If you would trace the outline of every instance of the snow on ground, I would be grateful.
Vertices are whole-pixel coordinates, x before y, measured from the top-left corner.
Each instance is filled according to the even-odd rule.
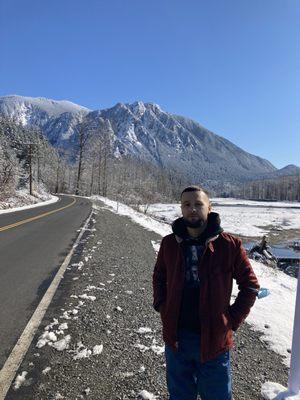
[[[57,202],[59,198],[48,193],[40,187],[37,194],[36,192],[34,197],[28,194],[28,190],[24,190],[24,189],[17,191],[15,196],[9,198],[5,201],[0,202],[0,214],[10,213],[12,212],[24,210],[50,204]]]
[[[270,289],[271,294],[267,297],[256,301],[247,321],[254,329],[262,332],[261,340],[268,342],[270,347],[275,351],[283,356],[287,366],[289,367],[295,306],[297,280],[285,274],[281,271],[272,269],[258,262],[251,260],[251,263],[258,278],[261,286]],[[146,228],[154,231],[162,236],[171,232],[171,228],[168,224],[160,222],[134,210],[127,206],[99,196],[94,196],[93,199],[103,201],[110,210],[119,214],[128,216],[134,221]],[[156,217],[164,216],[166,221],[171,221],[181,215],[179,205],[173,204],[155,204],[148,207],[148,212],[154,213]],[[256,232],[255,225],[259,221],[259,225],[263,225],[262,221],[265,215],[270,215],[269,220],[267,217],[264,223],[269,224],[272,214],[267,214],[263,208],[263,216],[257,208],[257,218],[253,218],[254,212],[254,208],[248,206],[243,208],[244,213],[241,221],[249,226],[249,231]],[[240,207],[230,207],[227,213],[229,230],[236,233],[240,233],[241,223],[237,219],[238,213],[241,213]],[[290,220],[297,219],[298,222],[294,224],[296,228],[300,229],[300,208],[296,218],[293,209],[286,210],[283,208],[271,210],[277,217],[284,215],[284,217]],[[233,298],[237,295],[237,287],[234,286],[233,291]],[[220,212],[222,217],[227,207],[221,207]],[[152,242],[153,247],[157,252],[157,243]]]
[[[99,196],[92,196],[90,200],[98,200],[102,201],[107,205],[109,209],[121,215],[125,215],[129,216],[135,222],[141,225],[145,228],[153,231],[164,236],[171,233],[171,229],[169,225],[155,220],[149,216],[140,213],[134,210],[130,207],[112,200]],[[96,209],[102,208],[98,206],[95,206],[95,210]]]
[[[275,400],[300,400],[300,394],[296,394],[296,395],[288,391],[281,385],[277,383],[270,382],[266,382],[262,387],[262,389],[261,393],[264,399]]]
[[[64,332],[69,330],[68,323],[59,321],[59,319],[64,320],[76,320],[78,317],[79,310],[85,303],[80,300],[75,308],[67,310],[61,309],[62,313],[58,318],[54,318],[52,322],[44,328],[44,332],[40,336],[36,344],[37,349],[48,345],[60,352],[62,352],[66,350],[74,354],[73,357],[74,360],[100,355],[103,350],[103,344],[95,344],[92,349],[89,349],[84,346],[82,342],[78,342],[75,350],[68,350],[71,342],[71,335]],[[88,295],[85,293],[80,295],[70,295],[70,298],[78,299],[79,298],[89,301],[96,301],[96,296]],[[18,382],[17,380],[15,389],[18,389],[22,385],[26,375],[19,377]],[[101,290],[104,288],[88,285],[84,291]],[[76,267],[80,264],[80,270],[84,266],[83,262],[71,264],[69,268]],[[50,370],[48,369],[42,372],[46,374]],[[93,256],[90,255],[86,261]],[[83,243],[84,239],[80,242]]]
[[[221,224],[225,231],[238,235],[250,237],[259,237],[270,232],[269,227],[274,227],[280,231],[285,229],[300,229],[300,203],[292,202],[280,202],[276,203],[268,202],[258,202],[243,200],[239,200],[229,199],[212,199],[213,211],[219,213],[221,218]],[[161,204],[153,204],[148,207],[147,214],[163,220],[170,223],[181,216],[180,204]]]
[[[290,355],[292,340],[297,284],[297,280],[281,271],[273,269],[253,260],[250,260],[253,268],[259,280],[260,285],[269,289],[271,294],[267,297],[256,301],[246,321],[255,329],[262,332],[261,340],[267,342],[272,350],[284,356],[285,363],[288,367],[290,364]],[[233,297],[237,296],[238,290],[237,285],[233,286]]]
[[[282,208],[268,208],[246,207],[223,207],[225,206],[220,207],[214,206],[213,210],[219,213],[221,217],[222,226],[224,230],[238,235],[252,237],[259,237],[270,232],[269,226],[278,230],[296,229],[300,229],[300,209]]]
[[[213,203],[213,204],[226,206],[231,205],[257,206],[264,207],[266,207],[265,206],[277,208],[288,208],[295,207],[300,208],[300,204],[299,202],[291,201],[284,201],[280,202],[274,201],[257,201],[241,199],[229,198],[213,198],[211,199]]]
[[[17,376],[14,382],[14,389],[16,390],[20,388],[26,381],[26,377],[28,373],[27,371],[23,371],[21,374],[17,375]]]
[[[149,392],[145,390],[142,390],[138,395],[137,399],[140,400],[156,400],[157,398],[156,396]]]

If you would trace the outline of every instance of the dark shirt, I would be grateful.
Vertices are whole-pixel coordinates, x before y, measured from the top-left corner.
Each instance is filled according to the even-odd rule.
[[[182,301],[179,319],[179,329],[186,330],[198,333],[200,332],[199,300],[200,290],[200,282],[198,272],[199,261],[202,256],[205,247],[204,244],[204,240],[193,240],[192,238],[188,238],[183,242],[183,247],[185,263],[185,277]]]

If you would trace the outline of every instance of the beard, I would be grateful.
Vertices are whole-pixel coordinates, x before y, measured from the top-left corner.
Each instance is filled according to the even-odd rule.
[[[206,222],[205,220],[199,218],[198,220],[192,221],[186,220],[188,219],[183,218],[184,222],[186,227],[193,228],[200,228],[204,226]]]

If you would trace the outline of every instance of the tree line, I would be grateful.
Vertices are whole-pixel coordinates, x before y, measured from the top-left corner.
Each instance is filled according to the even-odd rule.
[[[52,193],[66,193],[87,196],[98,195],[137,205],[146,203],[178,201],[179,195],[183,187],[191,183],[185,176],[177,171],[168,171],[136,158],[118,154],[114,150],[112,131],[93,127],[85,121],[75,127],[73,140],[69,147],[53,147],[44,136],[40,129],[25,127],[10,118],[0,116],[0,201],[13,196],[17,189],[25,188],[33,195],[37,187],[43,186]],[[266,200],[279,200],[300,201],[300,175],[295,176],[287,176],[274,179],[253,180],[239,185],[238,189],[223,194],[247,199]],[[219,195],[222,193],[211,193]]]
[[[284,176],[276,178],[270,179],[255,180],[250,182],[244,183],[240,189],[235,193],[237,196],[245,199],[262,200],[285,201],[300,201],[300,175],[293,175],[291,176]]]

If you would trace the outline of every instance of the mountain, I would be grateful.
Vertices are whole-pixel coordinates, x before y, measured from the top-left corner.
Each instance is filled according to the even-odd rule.
[[[165,112],[155,103],[144,103],[140,101],[130,104],[118,103],[114,107],[101,110],[91,111],[86,108],[67,101],[57,101],[40,98],[31,98],[16,96],[0,97],[0,113],[13,117],[25,125],[35,125],[40,127],[51,143],[55,146],[71,147],[75,141],[75,129],[79,122],[84,122],[86,128],[92,130],[94,135],[109,134],[111,140],[113,152],[116,158],[125,155],[130,155],[157,165],[183,174],[195,182],[203,182],[206,186],[214,189],[251,179],[255,176],[272,173],[277,170],[269,161],[248,153],[224,138],[213,133],[191,119]]]
[[[293,176],[300,175],[300,167],[299,167],[295,165],[291,164],[270,173],[264,174],[258,177],[260,179],[274,179],[286,176]]]
[[[63,140],[67,140],[73,133],[73,129],[83,118],[90,110],[69,101],[64,100],[60,101],[52,100],[40,97],[39,98],[25,97],[14,95],[0,97],[0,114],[3,114],[12,118],[17,122],[25,126],[35,126],[41,128],[51,142],[57,141],[58,137],[62,137]]]
[[[249,154],[225,139],[211,132],[193,120],[165,112],[157,104],[136,102],[132,104],[119,103],[110,109],[91,112],[87,117],[92,120],[94,125],[98,125],[99,129],[106,123],[106,130],[109,130],[114,140],[114,146],[115,154],[131,154],[161,166],[181,172],[195,180],[204,180],[210,187],[219,185],[221,181],[230,182],[241,181],[249,179],[258,174],[271,172],[277,169],[269,162],[259,157]]]
[[[53,100],[40,97],[36,98],[30,97],[26,97],[15,95],[9,95],[0,97],[0,112],[15,117],[24,124],[30,124],[32,120],[30,119],[35,115],[43,112],[49,117],[56,117],[64,113],[90,112],[90,110],[86,108],[66,100]]]

